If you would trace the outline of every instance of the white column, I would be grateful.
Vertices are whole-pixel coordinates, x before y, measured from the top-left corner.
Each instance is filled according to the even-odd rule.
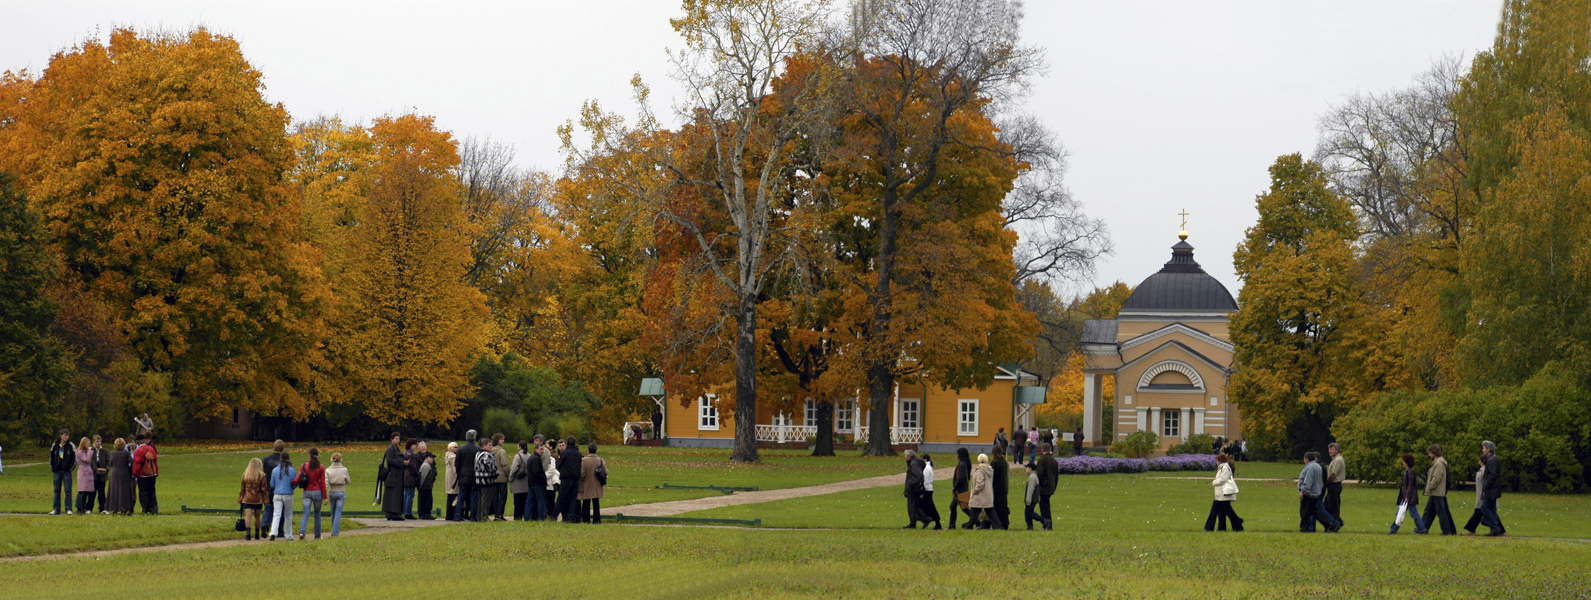
[[[1102,374],[1084,372],[1083,419],[1084,441],[1096,443],[1101,440],[1102,416]]]
[[[1205,433],[1206,421],[1206,408],[1194,408],[1193,411],[1194,418],[1193,425],[1194,429],[1193,434],[1201,434]]]
[[[897,382],[894,386],[892,404],[892,413],[893,419],[889,427],[890,442],[893,444],[899,443],[899,439],[896,430],[900,420],[901,410],[899,392],[899,385]]]
[[[1136,407],[1137,425],[1137,431],[1146,431],[1150,430],[1148,423],[1149,417],[1149,410],[1145,407]]]
[[[1179,429],[1180,439],[1185,441],[1191,436],[1191,424],[1192,426],[1191,408],[1187,407],[1180,408],[1181,414],[1179,424]]]
[[[1162,408],[1158,407],[1150,407],[1150,411],[1149,426],[1148,430],[1154,433],[1158,436],[1162,431],[1161,427],[1163,422],[1162,412]]]

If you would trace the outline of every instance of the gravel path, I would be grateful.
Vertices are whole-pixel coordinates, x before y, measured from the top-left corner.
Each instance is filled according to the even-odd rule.
[[[614,513],[622,512],[628,517],[659,517],[679,515],[684,513],[738,505],[759,503],[813,496],[870,488],[893,486],[903,486],[905,474],[903,473],[812,486],[749,492],[737,492],[733,494],[694,499],[622,506],[609,509]],[[935,469],[935,481],[950,479],[954,473],[954,467]]]

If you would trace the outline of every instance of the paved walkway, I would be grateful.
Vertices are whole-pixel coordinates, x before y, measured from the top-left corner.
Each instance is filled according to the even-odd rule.
[[[759,503],[828,494],[863,489],[892,486],[903,486],[905,473],[893,475],[881,476],[803,487],[747,492],[737,492],[733,494],[695,499],[620,506],[605,510],[612,513],[623,513],[627,516],[646,517],[657,517],[672,516],[690,512],[738,505]],[[954,467],[935,469],[935,481],[950,479],[954,474]]]

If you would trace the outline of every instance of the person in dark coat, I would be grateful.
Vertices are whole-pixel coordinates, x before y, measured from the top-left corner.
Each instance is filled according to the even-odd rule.
[[[1053,530],[1053,518],[1051,512],[1051,498],[1057,489],[1058,479],[1058,464],[1053,454],[1053,450],[1050,444],[1040,444],[1040,456],[1036,462],[1040,489],[1039,505],[1040,513],[1044,521],[1043,530]]]
[[[109,454],[109,471],[107,495],[108,511],[114,514],[132,514],[134,506],[134,483],[131,473],[131,454],[126,448],[125,439],[117,438]]]
[[[558,509],[565,523],[574,523],[580,521],[578,498],[582,456],[578,449],[578,442],[574,436],[570,436],[564,441],[566,447],[561,451],[557,463],[557,468],[561,482],[558,499]]]
[[[458,487],[457,508],[453,513],[456,521],[472,521],[479,501],[479,497],[475,482],[474,466],[476,455],[482,450],[476,445],[477,433],[474,429],[467,431],[465,435],[465,444],[457,449],[455,456],[454,465],[457,470],[456,483]]]
[[[1008,529],[1010,510],[1008,504],[1009,480],[1009,466],[1005,459],[1003,448],[995,447],[993,451],[993,455],[990,465],[994,472],[992,483],[994,498],[993,510],[999,517],[996,529]]]
[[[1418,496],[1419,492],[1418,477],[1414,469],[1415,459],[1411,453],[1406,453],[1401,456],[1405,467],[1401,480],[1397,502],[1397,506],[1403,509],[1406,515],[1413,518],[1416,528],[1415,534],[1427,534],[1428,528],[1418,510]],[[1389,530],[1388,534],[1396,534],[1400,528],[1400,524],[1395,520]]]
[[[903,495],[906,499],[907,511],[909,523],[904,529],[915,529],[920,519],[926,527],[928,520],[921,518],[917,507],[923,493],[923,467],[914,450],[908,449],[904,452],[906,463],[906,468]]]
[[[403,519],[408,520],[415,520],[414,502],[420,479],[420,465],[422,461],[417,458],[414,448],[418,443],[417,438],[408,438],[404,443],[404,450],[403,455],[407,466],[404,470],[402,479],[403,495]]]
[[[653,440],[657,440],[661,439],[661,436],[663,424],[663,415],[660,409],[654,409],[652,416],[652,426]]]
[[[63,505],[63,490],[64,488],[66,514],[72,514],[73,481],[72,472],[76,466],[76,462],[70,438],[70,430],[62,428],[59,433],[59,440],[50,448],[49,459],[54,490],[54,500],[53,509],[50,515],[57,515],[61,513]]]
[[[1483,448],[1481,458],[1485,471],[1481,480],[1476,482],[1483,490],[1479,509],[1483,517],[1482,521],[1489,529],[1487,536],[1502,536],[1506,535],[1506,529],[1500,520],[1497,510],[1497,504],[1502,494],[1502,485],[1500,460],[1495,456],[1495,444],[1490,441],[1482,441]]]
[[[951,502],[949,506],[950,517],[948,527],[951,531],[955,529],[958,516],[958,508],[967,518],[967,524],[963,527],[969,529],[976,523],[968,509],[967,502],[970,498],[970,486],[972,466],[969,451],[963,447],[957,450],[958,461],[954,471],[952,487]]]
[[[91,467],[93,472],[95,497],[98,501],[99,509],[102,513],[108,513],[106,506],[106,489],[109,473],[109,452],[103,447],[101,435],[94,435],[91,450]],[[89,510],[92,512],[92,503]]]
[[[401,434],[395,431],[391,437],[391,443],[386,450],[383,460],[387,470],[382,506],[382,510],[385,514],[387,520],[394,521],[404,521],[403,514],[404,480],[409,462],[400,448]]]
[[[527,470],[529,489],[527,493],[526,510],[530,520],[544,520],[549,514],[546,497],[546,490],[548,479],[545,468],[544,458],[550,450],[546,446],[544,437],[539,434],[533,437],[533,449],[530,455],[530,462],[527,466]]]
[[[1074,456],[1084,456],[1084,434],[1083,427],[1080,425],[1073,434],[1073,444]]]

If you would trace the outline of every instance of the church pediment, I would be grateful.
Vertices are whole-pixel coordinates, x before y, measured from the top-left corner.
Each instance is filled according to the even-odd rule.
[[[1234,346],[1230,343],[1214,337],[1204,332],[1181,323],[1174,323],[1122,342],[1120,347],[1123,351],[1146,344],[1173,334],[1179,333],[1230,353],[1235,351]]]
[[[1166,360],[1165,354],[1170,353],[1174,354],[1179,352],[1198,362],[1201,362],[1225,374],[1231,373],[1232,369],[1208,357],[1180,341],[1172,340],[1164,343],[1128,362],[1121,366],[1118,371],[1130,368],[1148,361]]]

